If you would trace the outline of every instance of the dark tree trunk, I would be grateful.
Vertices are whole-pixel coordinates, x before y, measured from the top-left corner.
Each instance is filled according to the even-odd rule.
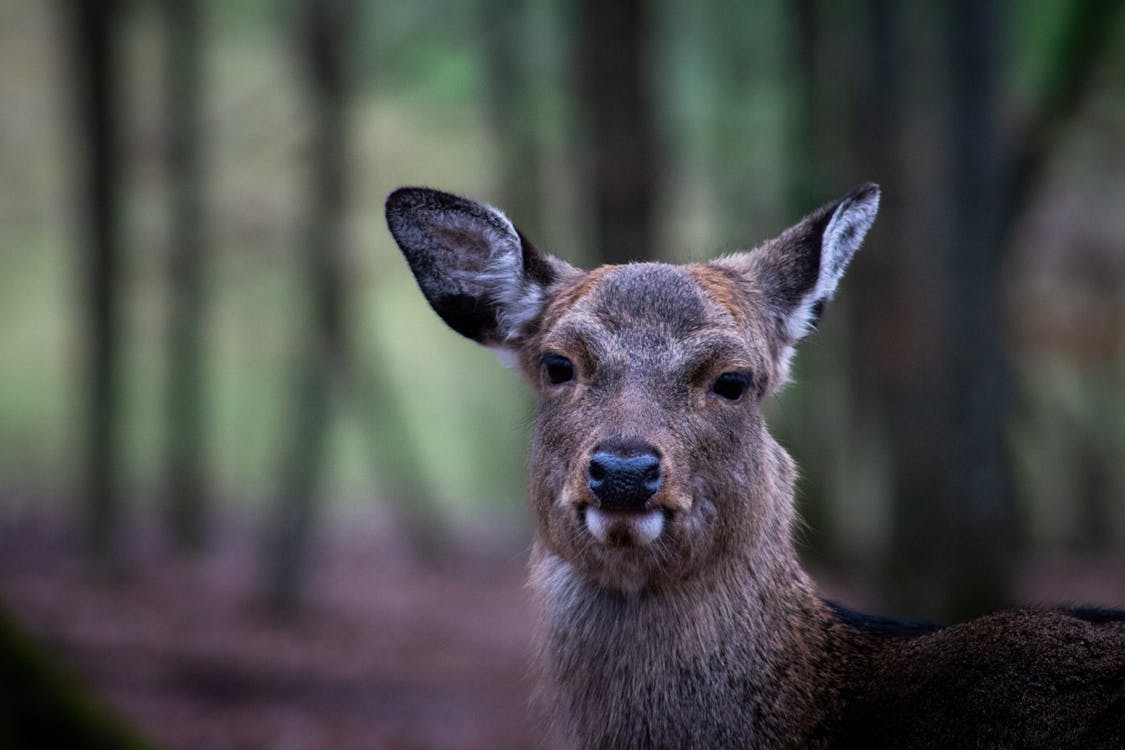
[[[119,5],[112,0],[77,0],[70,5],[72,73],[78,101],[78,153],[83,161],[81,179],[81,261],[84,271],[84,317],[87,354],[84,495],[85,538],[96,555],[112,556],[118,534],[121,514],[119,392],[119,330],[116,294],[121,252],[120,241],[119,104],[116,57],[119,43]]]
[[[910,173],[902,146],[908,140],[912,154],[926,151],[931,145],[907,131],[910,105],[904,93],[926,78],[927,52],[915,53],[916,67],[909,65],[906,15],[894,0],[869,0],[863,5],[860,35],[855,48],[855,111],[852,119],[855,147],[864,177],[881,183],[883,190],[878,221],[865,246],[861,261],[853,264],[846,293],[851,306],[853,332],[850,353],[853,449],[860,451],[856,463],[864,468],[876,454],[884,453],[889,470],[888,492],[890,537],[886,557],[884,589],[896,608],[922,616],[936,617],[942,605],[934,583],[944,562],[938,551],[942,541],[933,537],[942,517],[949,446],[944,439],[947,390],[944,381],[945,344],[940,329],[945,302],[939,256],[942,248],[934,233],[920,230],[918,222],[926,220],[915,212],[913,232],[906,229],[911,221],[907,195],[912,187],[926,192],[925,177]]]
[[[280,473],[279,509],[269,543],[267,593],[269,605],[276,613],[288,615],[299,609],[304,593],[304,575],[315,515],[317,495],[322,485],[329,421],[330,393],[334,372],[344,366],[347,337],[345,329],[343,265],[343,215],[346,199],[345,155],[347,151],[346,115],[349,53],[354,17],[352,4],[346,0],[304,0],[299,29],[300,52],[314,118],[308,202],[309,212],[305,249],[309,295],[313,308],[295,387],[296,416]]]
[[[800,0],[790,5],[792,85],[795,91],[788,152],[788,178],[784,187],[789,215],[801,216],[832,196],[840,164],[848,152],[840,136],[840,124],[848,119],[830,90],[837,85],[837,72],[842,56],[821,32],[825,7],[817,0]],[[787,422],[780,426],[782,440],[799,456],[802,467],[799,489],[800,514],[806,525],[802,538],[811,558],[829,560],[836,552],[833,508],[834,473],[841,435],[830,428],[829,409],[836,407],[831,390],[841,355],[838,338],[821,338],[813,345],[804,347],[796,364],[796,383],[787,398]],[[833,305],[827,325],[838,326],[849,313],[842,305]],[[727,35],[741,33],[737,28],[728,30]],[[739,190],[736,182],[727,190]]]
[[[826,191],[830,190],[837,176],[834,172],[847,153],[846,145],[838,136],[846,119],[846,113],[835,108],[837,101],[831,94],[832,88],[838,85],[838,67],[844,61],[821,32],[823,8],[818,0],[797,0],[791,4],[793,43],[793,66],[795,73],[795,114],[792,123],[793,128],[791,170],[787,186],[790,207],[805,213],[826,199]]]
[[[1005,25],[1000,1],[955,0],[947,6],[952,104],[952,230],[947,254],[949,287],[947,330],[949,362],[951,464],[947,473],[948,501],[943,504],[949,568],[946,609],[954,617],[971,616],[1005,603],[1009,597],[1014,548],[1016,515],[1006,436],[1013,387],[1002,334],[1003,314],[1000,304],[1000,264],[1005,236],[999,217],[1003,207],[1006,145],[1001,129],[999,107],[1000,41]]]
[[[591,202],[595,258],[601,262],[614,263],[654,258],[657,250],[656,222],[661,170],[654,110],[653,60],[650,45],[652,27],[651,6],[646,0],[621,0],[617,2],[582,0],[579,6],[578,75],[579,115],[583,132],[583,166],[588,174],[585,183]]]
[[[204,261],[203,167],[201,150],[200,55],[201,18],[199,0],[164,0],[162,7],[165,21],[167,95],[165,104],[171,198],[170,254],[169,258],[170,310],[168,337],[168,436],[166,460],[168,491],[167,521],[174,547],[181,551],[196,551],[203,545],[205,536],[203,361]]]
[[[498,148],[499,164],[499,202],[503,209],[530,238],[542,238],[544,230],[543,219],[542,162],[538,124],[540,115],[536,113],[537,96],[528,63],[535,58],[535,50],[530,48],[527,31],[527,5],[517,0],[485,0],[481,7],[483,50],[486,63],[487,113]]]
[[[1076,512],[1081,543],[1080,549],[1087,552],[1106,553],[1113,549],[1116,538],[1116,512],[1121,494],[1114,480],[1113,467],[1117,459],[1107,451],[1103,431],[1091,432],[1088,427],[1069,433],[1075,436],[1075,457],[1079,497],[1076,504]]]
[[[905,174],[900,156],[900,139],[904,124],[903,101],[903,53],[898,4],[893,0],[866,0],[860,25],[863,31],[856,45],[856,108],[852,120],[855,145],[863,177],[877,182],[883,187],[877,229],[866,241],[863,257],[849,271],[848,287],[852,306],[853,326],[857,333],[852,348],[852,376],[856,402],[863,408],[870,404],[882,414],[885,389],[904,368],[899,362],[903,348],[924,336],[916,314],[911,314],[910,302],[919,292],[919,285],[911,277],[910,248],[903,240]],[[908,330],[903,331],[902,315],[908,315]]]

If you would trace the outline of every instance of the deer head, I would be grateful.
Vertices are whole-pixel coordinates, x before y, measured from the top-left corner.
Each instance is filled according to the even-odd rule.
[[[583,271],[537,250],[499,210],[452,195],[424,188],[399,188],[386,201],[387,222],[430,306],[455,331],[498,351],[506,362],[518,367],[539,396],[530,459],[530,498],[541,546],[602,586],[627,593],[668,586],[732,556],[768,557],[790,553],[792,463],[765,430],[760,405],[785,383],[795,344],[814,329],[822,310],[876,216],[880,191],[870,183],[815,211],[771,241],[705,264],[638,263]]]

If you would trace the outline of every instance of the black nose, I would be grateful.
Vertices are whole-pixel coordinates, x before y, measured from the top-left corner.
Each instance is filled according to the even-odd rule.
[[[590,460],[587,472],[589,489],[598,500],[602,508],[610,510],[640,510],[659,489],[662,483],[662,475],[659,455],[651,445],[640,440],[615,438],[605,441],[597,446]]]

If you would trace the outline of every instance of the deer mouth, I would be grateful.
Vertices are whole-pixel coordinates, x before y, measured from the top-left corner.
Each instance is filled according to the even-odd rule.
[[[608,547],[640,547],[649,545],[661,535],[667,522],[668,511],[658,508],[631,510],[609,510],[586,504],[583,511],[585,525],[593,537]]]

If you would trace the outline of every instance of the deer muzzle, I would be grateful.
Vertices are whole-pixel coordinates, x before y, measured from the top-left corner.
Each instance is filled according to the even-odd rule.
[[[595,447],[587,467],[587,486],[591,495],[598,502],[585,507],[585,522],[592,535],[602,543],[612,546],[643,546],[657,538],[663,530],[666,513],[660,508],[651,507],[651,501],[663,484],[663,473],[660,454],[652,445],[638,438],[611,438]]]

